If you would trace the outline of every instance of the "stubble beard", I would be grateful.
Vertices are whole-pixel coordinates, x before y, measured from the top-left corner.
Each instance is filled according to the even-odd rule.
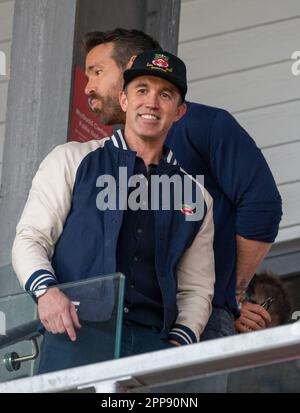
[[[121,108],[118,100],[115,96],[111,96],[103,97],[97,95],[95,98],[101,102],[101,109],[96,108],[92,108],[89,102],[88,103],[89,108],[98,118],[100,123],[104,125],[111,125],[124,123],[124,113]]]

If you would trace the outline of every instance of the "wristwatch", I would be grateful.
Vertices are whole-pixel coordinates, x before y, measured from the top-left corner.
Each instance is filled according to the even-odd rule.
[[[48,290],[48,289],[46,285],[42,285],[38,287],[37,290],[34,291],[34,296],[35,294],[36,299],[38,299],[45,294]]]

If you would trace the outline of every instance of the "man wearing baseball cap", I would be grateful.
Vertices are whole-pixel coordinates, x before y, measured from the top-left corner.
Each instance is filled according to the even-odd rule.
[[[70,142],[55,149],[44,161],[34,179],[32,189],[19,224],[13,250],[13,265],[22,285],[27,290],[36,292],[40,319],[47,330],[44,335],[39,373],[83,365],[80,354],[85,354],[85,363],[105,360],[112,350],[105,347],[105,332],[95,327],[92,342],[96,352],[92,351],[88,341],[81,340],[85,333],[85,322],[95,318],[96,307],[90,308],[91,315],[82,320],[68,297],[57,288],[58,284],[82,280],[97,274],[122,272],[126,277],[121,356],[126,356],[198,342],[210,316],[215,276],[214,272],[212,199],[199,182],[188,175],[181,169],[171,151],[163,145],[170,126],[184,115],[186,108],[184,101],[187,88],[185,65],[179,58],[164,50],[156,50],[136,56],[132,65],[124,74],[124,89],[120,93],[120,105],[126,116],[125,129],[118,131],[110,138],[82,143]],[[107,212],[101,203],[100,178],[108,175],[114,178],[119,189],[125,172],[128,178],[128,193],[126,209],[120,206]],[[196,203],[184,202],[177,209],[174,199],[178,190],[185,195],[189,193]],[[157,189],[153,182],[165,177],[176,184],[169,186],[169,198],[167,191]],[[145,190],[137,196],[129,182],[137,178]],[[87,228],[92,228],[88,235],[88,243],[82,242],[82,235]],[[163,205],[166,200],[170,202],[167,209]],[[154,208],[152,201],[158,199],[158,203]],[[109,226],[109,232],[102,231]],[[200,216],[198,210],[202,204]]]

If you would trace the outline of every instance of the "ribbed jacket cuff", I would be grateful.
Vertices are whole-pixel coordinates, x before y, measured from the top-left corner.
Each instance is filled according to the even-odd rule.
[[[31,292],[35,291],[40,288],[52,285],[54,285],[58,284],[58,283],[55,277],[52,273],[47,270],[38,270],[32,274],[28,280],[25,285],[25,290]]]
[[[171,340],[171,339],[176,341],[177,342],[182,345],[196,343],[197,341],[196,335],[194,333],[191,329],[181,324],[175,324],[171,330],[168,335],[168,339]]]

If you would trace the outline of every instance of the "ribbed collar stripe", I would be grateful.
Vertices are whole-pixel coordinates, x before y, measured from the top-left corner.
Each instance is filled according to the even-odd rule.
[[[117,133],[120,139],[122,146],[123,149],[126,150],[129,148],[127,146],[121,130],[120,128],[118,131],[117,129]]]
[[[119,148],[119,145],[117,140],[114,134],[113,136],[112,134],[111,138],[113,143],[115,147]]]
[[[166,158],[167,163],[171,163],[172,158],[173,154],[171,150],[170,150]]]
[[[111,136],[111,139],[115,147],[120,148],[124,149],[122,150],[127,150],[129,149],[126,143],[126,141],[123,135],[123,133],[121,129],[118,129],[115,134]],[[165,159],[167,163],[174,165],[177,165],[178,163],[174,157],[173,152],[169,149],[167,149],[167,153],[164,156]]]
[[[169,149],[166,155],[166,159],[167,163],[174,165],[177,165],[178,164],[174,156],[173,152]]]

